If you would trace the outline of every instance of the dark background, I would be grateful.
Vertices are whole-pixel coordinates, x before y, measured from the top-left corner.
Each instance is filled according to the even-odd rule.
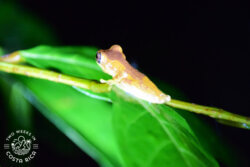
[[[250,91],[249,87],[250,83],[249,79],[248,42],[249,21],[247,12],[248,8],[238,2],[226,2],[222,3],[206,2],[197,2],[189,0],[175,1],[167,1],[160,3],[155,1],[145,2],[147,1],[129,3],[125,1],[116,1],[112,2],[102,1],[99,2],[75,1],[58,2],[49,0],[38,1],[30,0],[19,1],[23,9],[30,11],[35,16],[43,20],[56,35],[59,41],[58,45],[92,45],[104,49],[108,48],[113,44],[120,44],[130,62],[137,64],[139,69],[150,76],[156,77],[176,87],[186,94],[190,101],[200,104],[219,107],[238,114],[250,116]],[[250,153],[250,138],[249,131],[222,125],[217,123],[211,119],[208,119],[211,125],[215,127],[219,134],[228,139],[228,144],[229,142],[249,158]],[[60,166],[67,166],[73,162],[90,163],[94,164],[94,162],[75,147],[72,152],[77,152],[71,158],[71,160],[57,153],[53,153],[53,149],[44,142],[44,152],[40,158],[45,161],[50,160],[50,163],[57,161]],[[50,128],[54,128],[52,124]]]

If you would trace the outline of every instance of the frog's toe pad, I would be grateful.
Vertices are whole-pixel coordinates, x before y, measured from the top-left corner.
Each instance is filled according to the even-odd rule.
[[[161,95],[162,103],[168,102],[172,99],[171,98],[169,95],[165,94],[161,94],[160,97]]]
[[[103,83],[108,83],[108,81],[103,79],[100,79],[100,82]]]
[[[111,79],[112,80],[108,80],[100,79],[100,81],[101,83],[105,83],[111,85],[113,85],[117,83],[115,81]]]
[[[166,102],[169,102],[171,99],[172,98],[168,95],[166,95],[166,100],[165,98]]]

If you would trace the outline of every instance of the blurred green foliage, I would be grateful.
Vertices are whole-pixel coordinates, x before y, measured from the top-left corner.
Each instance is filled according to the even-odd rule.
[[[12,85],[10,94],[9,103],[9,108],[8,117],[9,121],[12,126],[10,129],[14,129],[17,127],[24,129],[28,129],[31,130],[32,128],[32,123],[31,119],[32,119],[31,113],[32,115],[31,108],[31,107],[28,101],[24,98],[23,93],[21,90],[21,85],[18,83],[16,83]],[[12,122],[14,123],[11,123]]]
[[[2,47],[0,47],[0,56],[4,55],[4,51]]]
[[[49,26],[42,21],[33,13],[29,12],[23,8],[20,4],[15,3],[15,1],[0,1],[0,40],[0,46],[4,48],[8,52],[16,50],[23,48],[29,48],[41,44],[56,44],[58,43],[52,30]]]

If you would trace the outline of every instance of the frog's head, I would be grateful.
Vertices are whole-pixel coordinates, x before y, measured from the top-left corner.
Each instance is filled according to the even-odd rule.
[[[120,70],[124,70],[122,69],[122,61],[123,63],[125,59],[126,61],[126,58],[122,50],[121,46],[117,45],[112,45],[109,49],[105,50],[100,50],[97,52],[96,59],[97,64],[101,67],[103,71],[113,76],[115,76]]]

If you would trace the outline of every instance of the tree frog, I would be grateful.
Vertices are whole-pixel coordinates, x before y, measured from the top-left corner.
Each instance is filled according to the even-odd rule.
[[[128,93],[140,99],[141,99],[145,100],[151,103],[155,103],[162,104],[171,100],[170,96],[165,94],[160,90],[157,87],[149,78],[139,71],[133,67],[127,62],[126,57],[120,45],[114,45],[109,48],[110,49],[104,50],[100,50],[97,52],[96,59],[97,64],[99,65],[104,72],[112,76],[113,78],[109,80],[105,80],[101,79],[100,82],[102,83],[106,83],[110,85],[114,85]]]

